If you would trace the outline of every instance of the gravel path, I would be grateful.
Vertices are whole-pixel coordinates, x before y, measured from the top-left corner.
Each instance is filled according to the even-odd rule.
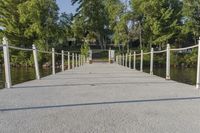
[[[105,64],[98,63],[90,65],[88,64],[85,66],[46,77],[38,81],[36,80],[17,85],[10,89],[6,89],[0,90],[0,133],[200,133],[200,95],[199,90],[196,90],[194,86],[179,83],[172,81],[166,81],[165,79],[161,78],[137,71],[131,70],[115,64]]]

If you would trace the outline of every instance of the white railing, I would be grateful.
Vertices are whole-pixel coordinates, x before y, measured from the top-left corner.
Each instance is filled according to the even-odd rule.
[[[72,69],[76,68],[74,67],[78,67],[83,66],[86,60],[84,55],[77,54],[73,53],[70,53],[68,50],[66,55],[65,53],[66,52],[62,50],[61,53],[55,52],[55,50],[56,49],[52,48],[52,51],[46,51],[38,50],[34,44],[33,44],[31,49],[26,48],[22,48],[13,46],[10,46],[9,47],[7,38],[4,37],[3,40],[3,45],[0,45],[0,47],[3,47],[4,62],[5,70],[5,84],[6,88],[11,88],[12,84],[11,78],[10,63],[10,56],[9,49],[19,50],[28,52],[31,51],[33,52],[34,62],[34,66],[35,70],[36,78],[38,81],[40,79],[40,75],[38,59],[38,53],[51,54],[52,54],[52,73],[53,75],[56,74],[55,67],[56,69],[55,64],[56,60],[55,55],[57,55],[61,56],[61,70],[64,71],[65,71],[64,63],[65,59],[65,56],[67,56],[68,63],[67,61],[68,66],[67,70],[71,69],[70,65],[72,64]],[[71,56],[72,58],[72,59],[70,58]],[[72,62],[70,61],[71,59],[72,61]],[[76,64],[76,66],[73,65]],[[77,56],[74,56],[75,55]]]
[[[158,51],[154,51],[154,50],[152,47],[151,50],[152,51],[145,53],[144,54],[142,49],[141,52],[136,54],[135,50],[133,54],[131,53],[121,54],[116,56],[116,63],[123,66],[127,67],[131,69],[132,56],[133,58],[133,69],[136,70],[136,56],[140,56],[140,70],[142,73],[143,69],[143,56],[146,55],[150,55],[150,74],[153,75],[153,70],[154,58],[154,54],[166,53],[166,79],[169,80],[170,80],[170,51],[182,51],[195,48],[199,47],[198,48],[198,56],[197,71],[196,88],[200,89],[200,40],[198,41],[198,45],[191,46],[183,48],[175,48],[171,49],[169,44],[168,44],[166,49],[164,50]],[[129,57],[129,65],[127,66],[128,59]],[[124,54],[125,56],[126,54],[126,60],[125,58]]]

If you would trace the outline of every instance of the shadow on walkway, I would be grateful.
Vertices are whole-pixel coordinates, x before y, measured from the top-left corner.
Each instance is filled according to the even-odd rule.
[[[128,104],[135,103],[142,103],[157,102],[161,102],[174,101],[178,101],[195,100],[200,100],[200,97],[185,97],[181,98],[170,98],[158,99],[154,99],[138,100],[121,101],[105,102],[100,102],[88,103],[72,104],[58,105],[42,106],[28,107],[14,108],[10,108],[0,109],[1,112],[16,111],[23,111],[30,110],[45,109],[62,108],[73,107],[90,106],[105,105],[122,104],[126,104],[130,103]]]
[[[72,84],[63,84],[59,85],[61,84],[57,85],[46,85],[30,86],[16,86],[12,87],[13,89],[17,88],[15,89],[19,88],[17,89],[24,88],[36,88],[34,89],[39,88],[49,87],[47,88],[52,87],[60,87],[75,86],[93,86],[108,85],[127,85],[131,84],[129,85],[140,84],[145,85],[149,84],[147,85],[154,84],[174,84],[177,82],[169,81],[165,82],[167,81],[163,82],[123,82],[119,83],[121,82],[109,83],[111,82],[107,83],[106,82],[102,83],[88,83]]]
[[[103,76],[103,77],[89,76],[85,77],[87,76],[81,77],[68,78],[60,78],[60,77],[55,79],[59,80],[57,79],[62,80],[75,79],[73,80],[80,79],[85,79],[83,78],[92,79],[117,79],[128,78],[129,79],[130,78],[135,79],[140,78],[144,79],[145,77],[148,78],[150,77],[152,79],[153,78],[157,79],[159,77],[149,76],[136,76],[132,75],[134,76],[127,76],[113,77],[109,77]],[[49,81],[47,80],[55,80],[52,76],[51,78],[46,78],[41,80]],[[67,75],[65,76],[67,77]]]

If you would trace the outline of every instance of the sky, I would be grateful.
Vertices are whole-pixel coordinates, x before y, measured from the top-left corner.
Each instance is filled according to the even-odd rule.
[[[56,0],[58,5],[60,9],[60,13],[64,12],[69,13],[75,13],[76,9],[78,6],[79,5],[72,6],[71,1],[72,0]],[[127,0],[120,0],[124,2]]]
[[[78,5],[72,6],[71,1],[72,0],[56,0],[58,5],[60,9],[60,13],[64,12],[69,13],[75,13],[77,6]]]

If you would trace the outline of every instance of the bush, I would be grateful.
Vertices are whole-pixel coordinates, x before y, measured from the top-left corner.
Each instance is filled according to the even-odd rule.
[[[85,42],[81,47],[81,54],[85,56],[86,57],[90,56],[89,55],[89,52],[88,52],[90,49],[89,44]]]

